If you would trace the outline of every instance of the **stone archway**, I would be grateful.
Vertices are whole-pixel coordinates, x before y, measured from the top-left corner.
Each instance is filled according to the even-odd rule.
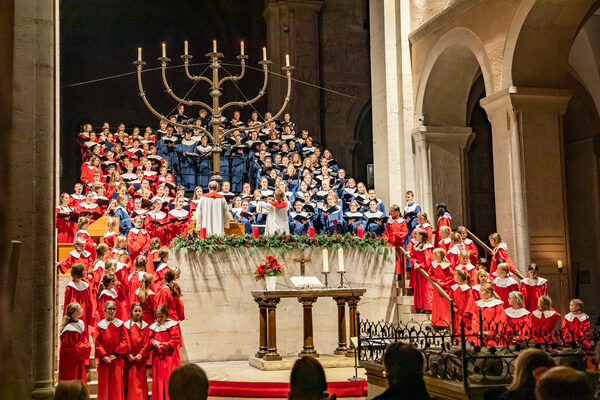
[[[493,85],[489,62],[481,40],[471,31],[465,28],[456,28],[443,35],[433,47],[421,75],[416,97],[416,117],[422,120],[414,122],[420,127],[413,130],[413,139],[415,143],[419,189],[423,194],[425,206],[430,210],[436,202],[446,202],[454,218],[453,225],[464,224],[467,220],[466,148],[472,132],[467,118],[469,97],[472,87],[479,76],[483,76],[485,90],[491,90]]]
[[[367,184],[367,164],[373,164],[374,159],[373,150],[373,136],[372,113],[372,107],[370,99],[363,107],[358,116],[354,130],[354,146],[351,151],[352,155],[353,173],[357,182],[361,181]]]

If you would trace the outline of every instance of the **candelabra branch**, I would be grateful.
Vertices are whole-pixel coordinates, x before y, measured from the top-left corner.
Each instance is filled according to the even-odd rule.
[[[281,116],[288,105],[291,98],[291,90],[292,86],[291,71],[295,68],[291,66],[289,67],[281,67],[286,72],[287,80],[287,92],[282,106],[278,112],[268,120],[264,122],[257,125],[253,125],[252,127],[244,126],[232,128],[225,131],[221,134],[221,138],[232,132],[237,131],[247,130],[259,128],[263,127],[274,121]],[[264,64],[263,67],[266,72],[266,67]],[[263,89],[266,85],[266,79],[264,84]],[[226,104],[222,109],[225,108]]]
[[[229,81],[238,81],[242,79],[244,77],[245,73],[245,60],[249,57],[246,55],[238,55],[237,57],[240,61],[241,67],[241,71],[239,75],[233,75],[222,78],[219,82],[218,85],[220,88],[224,82]]]
[[[222,111],[231,106],[243,107],[254,103],[264,96],[268,83],[268,66],[271,62],[267,60],[259,62],[262,64],[264,73],[264,80],[262,88],[254,98],[247,101],[239,102],[231,102],[227,103],[221,108],[221,112]]]
[[[166,76],[166,61],[163,60],[161,69],[162,73],[162,78],[166,91],[170,94],[173,99],[182,104],[195,106],[195,105],[203,107],[210,111],[211,109],[207,104],[201,101],[196,101],[186,100],[179,97],[175,94],[169,85]]]
[[[206,82],[212,86],[213,83],[209,78],[202,76],[191,75],[189,71],[189,61],[194,56],[188,55],[184,55],[180,57],[184,60],[184,67],[186,75],[190,80],[197,81],[201,80]]]

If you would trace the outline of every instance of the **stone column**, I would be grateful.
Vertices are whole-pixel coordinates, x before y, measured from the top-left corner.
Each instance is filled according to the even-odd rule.
[[[524,273],[529,262],[537,263],[542,276],[556,275],[556,260],[563,260],[570,273],[566,205],[566,193],[562,117],[572,94],[568,90],[512,87],[480,100],[487,113],[493,130],[494,173],[497,223],[498,231],[509,246],[509,251]],[[558,289],[558,282],[551,282],[549,288]]]
[[[12,64],[12,84],[3,95],[9,98],[11,103],[10,118],[12,125],[6,125],[3,134],[3,155],[1,163],[5,197],[2,202],[2,218],[5,235],[1,238],[4,243],[14,240],[22,242],[21,257],[8,266],[9,254],[5,253],[1,276],[7,270],[16,271],[13,281],[2,283],[15,289],[15,297],[7,299],[8,293],[2,289],[3,302],[8,299],[8,313],[4,314],[2,324],[8,328],[1,337],[3,348],[0,369],[2,395],[7,398],[53,398],[54,333],[54,248],[54,204],[55,200],[54,183],[55,156],[54,107],[54,51],[55,1],[10,1],[5,11],[13,13],[14,18],[8,27],[15,35],[1,36],[2,48],[12,48],[12,57],[3,61]]]
[[[382,0],[369,2],[370,9],[371,75],[372,96],[375,185],[378,196],[387,204],[396,203],[404,206],[404,194],[407,189],[414,189],[414,179],[411,137],[412,117],[412,94],[410,60],[410,52],[408,42],[408,34],[410,25],[408,1]],[[416,193],[417,201],[422,202],[422,193]]]
[[[452,223],[453,227],[466,224],[465,218],[467,214],[466,205],[466,170],[465,153],[467,142],[473,131],[470,127],[464,127],[448,126],[444,127],[434,126],[422,126],[412,131],[412,136],[416,146],[418,164],[420,169],[420,189],[423,194],[423,208],[433,210],[430,219],[435,225],[435,203],[444,202],[448,207],[453,218]]]
[[[320,85],[319,36],[319,14],[322,4],[322,0],[269,0],[263,15],[267,23],[267,46],[268,58],[273,62],[272,71],[281,74],[281,68],[285,63],[285,55],[290,53],[290,62],[295,67],[293,78],[315,85]],[[299,123],[298,129],[308,129],[314,140],[321,143],[320,98],[320,93],[318,88],[294,82],[292,89],[292,99],[286,111],[290,112],[293,120]],[[287,84],[283,78],[271,75],[269,79],[268,98],[269,110],[274,113],[279,110],[286,93]]]

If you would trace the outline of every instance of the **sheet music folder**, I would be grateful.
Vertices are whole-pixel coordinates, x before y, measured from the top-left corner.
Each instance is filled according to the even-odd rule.
[[[294,276],[290,278],[293,285],[297,288],[321,288],[324,286],[318,278],[314,276]]]

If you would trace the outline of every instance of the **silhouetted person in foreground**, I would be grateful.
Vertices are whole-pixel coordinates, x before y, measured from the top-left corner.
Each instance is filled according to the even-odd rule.
[[[87,387],[83,384],[81,380],[69,380],[67,381],[60,381],[55,389],[54,400],[89,400],[89,397]]]
[[[327,384],[324,371],[321,365],[315,358],[308,356],[304,356],[296,361],[291,372],[290,379],[290,391],[288,394],[288,400],[322,400],[328,398],[327,391]],[[335,395],[330,398],[330,400],[335,399]]]
[[[423,376],[423,358],[420,352],[414,345],[397,342],[390,345],[386,350],[383,357],[383,361],[387,378],[390,387],[383,393],[372,400],[386,400],[390,399],[399,400],[426,400],[431,399],[425,387]]]
[[[537,400],[589,400],[593,399],[592,392],[584,372],[577,371],[569,367],[559,366],[550,369],[541,376],[537,384],[535,392]]]
[[[168,391],[170,400],[206,400],[208,396],[209,382],[204,370],[196,364],[190,363],[188,364],[182,365],[173,370],[169,379]]]

